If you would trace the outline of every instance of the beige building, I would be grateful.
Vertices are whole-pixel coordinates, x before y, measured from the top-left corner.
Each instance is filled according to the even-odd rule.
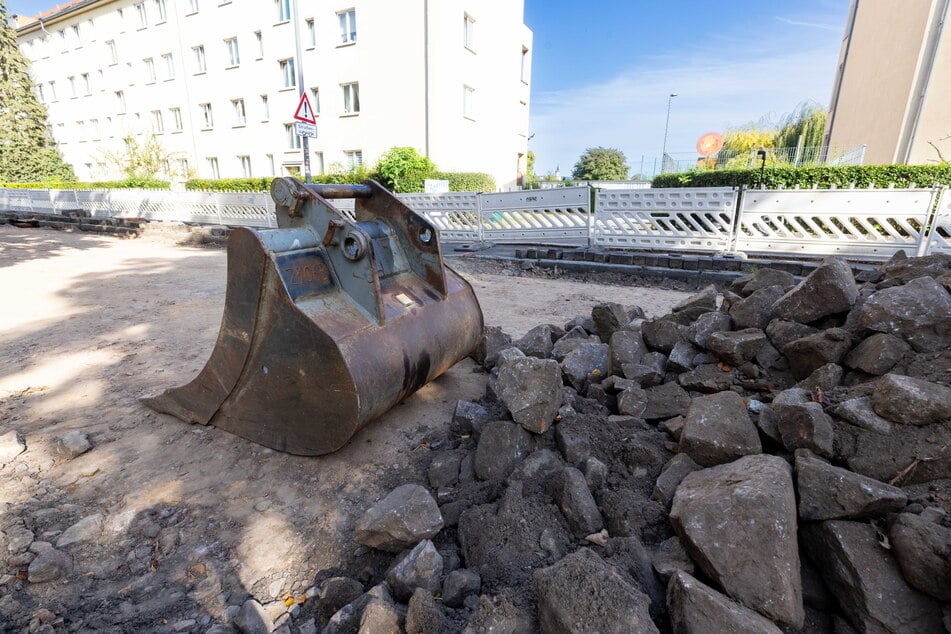
[[[826,134],[827,145],[844,148],[866,144],[865,164],[929,164],[938,161],[938,150],[951,161],[951,27],[948,23],[951,0],[852,0],[845,30],[831,102]]]
[[[299,97],[292,0],[75,0],[37,17],[14,19],[20,48],[29,59],[39,95],[47,105],[55,139],[81,180],[117,177],[102,153],[119,150],[129,134],[145,141],[153,132],[164,148],[176,154],[169,171],[176,177],[186,172],[204,178],[297,174],[303,163],[301,144],[292,124]],[[304,83],[316,113],[318,137],[309,141],[313,174],[364,164],[371,167],[383,152],[394,146],[410,146],[429,156],[443,171],[488,171],[501,189],[515,187],[525,169],[532,34],[523,23],[523,0],[301,0],[299,17]]]

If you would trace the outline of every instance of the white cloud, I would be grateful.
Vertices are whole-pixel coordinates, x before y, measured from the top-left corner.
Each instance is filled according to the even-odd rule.
[[[832,24],[804,21],[781,17],[777,17],[776,19],[781,22],[789,25],[815,29],[833,31],[838,32],[842,32],[842,26],[838,26]]]
[[[770,112],[776,118],[806,99],[828,105],[838,52],[837,42],[812,43],[801,41],[797,47],[760,39],[702,53],[692,51],[687,58],[674,59],[668,56],[647,60],[607,81],[568,89],[537,93],[532,104],[532,131],[535,135],[530,145],[537,158],[536,172],[543,174],[560,166],[562,175],[567,175],[580,154],[588,147],[598,146],[615,147],[623,150],[633,171],[640,171],[641,155],[646,155],[648,168],[653,159],[661,156],[668,95],[676,92],[671,112],[668,152],[692,152],[696,141],[702,134],[757,120]]]

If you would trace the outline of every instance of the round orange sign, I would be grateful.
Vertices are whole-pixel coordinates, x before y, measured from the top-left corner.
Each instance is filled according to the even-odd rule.
[[[719,134],[715,132],[709,132],[700,137],[696,145],[697,152],[702,156],[707,157],[720,151],[723,145],[723,137]]]

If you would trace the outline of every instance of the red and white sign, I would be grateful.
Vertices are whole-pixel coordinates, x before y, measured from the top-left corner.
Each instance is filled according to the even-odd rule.
[[[306,92],[303,92],[293,118],[298,121],[299,121],[311,124],[316,124],[315,116],[310,102]]]

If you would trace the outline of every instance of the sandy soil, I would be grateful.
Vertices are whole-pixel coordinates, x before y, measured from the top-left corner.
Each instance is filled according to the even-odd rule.
[[[70,623],[93,629],[162,628],[194,618],[196,626],[222,620],[225,609],[253,593],[262,603],[310,588],[318,571],[335,568],[359,578],[360,571],[349,569],[358,546],[350,538],[354,521],[364,509],[399,481],[420,479],[426,441],[444,432],[456,399],[475,399],[483,393],[485,377],[468,359],[363,430],[341,452],[316,459],[275,453],[212,427],[191,426],[144,408],[137,399],[192,379],[208,358],[216,337],[223,304],[226,264],[224,249],[183,247],[158,239],[121,240],[90,235],[0,226],[0,435],[15,429],[25,438],[29,450],[0,470],[0,531],[24,523],[38,540],[54,542],[60,533],[80,519],[97,513],[103,516],[103,530],[88,543],[67,547],[74,568],[64,581],[33,585],[13,580],[18,568],[0,560],[0,626],[46,607]],[[663,314],[686,294],[665,289],[599,285],[577,281],[522,277],[507,269],[488,274],[482,267],[462,260],[458,267],[474,285],[488,323],[518,336],[539,323],[563,323],[601,300],[640,305],[650,315]],[[53,450],[55,438],[73,429],[87,432],[95,448],[70,462],[57,458]]]

